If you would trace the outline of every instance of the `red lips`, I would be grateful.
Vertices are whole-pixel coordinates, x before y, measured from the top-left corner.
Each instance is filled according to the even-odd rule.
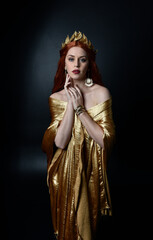
[[[79,74],[81,72],[78,70],[73,70],[72,72],[75,74]]]

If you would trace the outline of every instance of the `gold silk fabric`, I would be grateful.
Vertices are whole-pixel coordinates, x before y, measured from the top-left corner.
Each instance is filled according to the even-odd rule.
[[[107,158],[112,146],[115,131],[112,116],[112,111],[111,107],[112,103],[112,98],[89,109],[87,112],[90,116],[103,130],[104,150],[91,138],[79,119],[79,117],[75,115],[71,138],[67,146],[64,150],[56,147],[54,141],[58,127],[64,115],[67,106],[67,102],[51,98],[49,98],[49,102],[51,118],[51,122],[50,125],[45,132],[42,143],[42,149],[47,155],[47,179],[50,195],[52,221],[57,239],[62,240],[93,240],[93,236],[95,235],[97,223],[101,211],[101,215],[111,215],[111,202],[107,178],[106,169]]]

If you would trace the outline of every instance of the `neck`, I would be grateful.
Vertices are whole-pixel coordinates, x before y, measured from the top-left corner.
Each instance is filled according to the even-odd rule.
[[[84,85],[84,81],[86,80],[73,80],[73,82],[74,86],[78,85],[80,87]]]
[[[85,85],[85,79],[81,79],[83,80],[73,80],[74,87],[77,85],[83,94],[86,94],[90,92],[91,90],[91,88]]]
[[[73,80],[74,87],[77,85],[83,94],[86,92],[85,79],[81,80]]]

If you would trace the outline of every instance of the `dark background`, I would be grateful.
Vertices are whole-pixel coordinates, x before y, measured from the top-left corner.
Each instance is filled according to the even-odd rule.
[[[0,176],[1,198],[0,209],[2,219],[1,223],[2,229],[0,233],[3,238],[14,240],[53,239],[48,189],[46,183],[46,156],[41,150],[41,143],[43,135],[50,122],[48,103],[48,98],[51,92],[59,58],[59,50],[67,35],[72,35],[75,30],[83,32],[98,50],[97,57],[97,64],[103,77],[103,82],[109,89],[113,98],[113,114],[116,127],[116,142],[108,166],[108,172],[113,208],[113,217],[101,219],[99,239],[108,238],[112,235],[121,239],[128,237],[136,237],[144,235],[146,240],[150,235],[152,224],[152,205],[153,201],[152,192],[153,184],[152,153],[152,124],[153,120],[152,113],[152,64],[153,48],[152,27],[153,21],[151,0],[141,1],[108,0],[102,1],[36,1],[32,0],[19,2],[13,1],[3,3],[0,8],[1,14],[1,99],[1,162]]]

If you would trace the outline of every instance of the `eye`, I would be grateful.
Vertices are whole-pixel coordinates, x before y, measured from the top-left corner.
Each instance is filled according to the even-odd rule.
[[[81,60],[80,58],[81,62],[84,62],[82,63],[86,62],[86,58],[82,58]]]
[[[71,56],[70,58],[67,59],[72,62],[74,60]]]

